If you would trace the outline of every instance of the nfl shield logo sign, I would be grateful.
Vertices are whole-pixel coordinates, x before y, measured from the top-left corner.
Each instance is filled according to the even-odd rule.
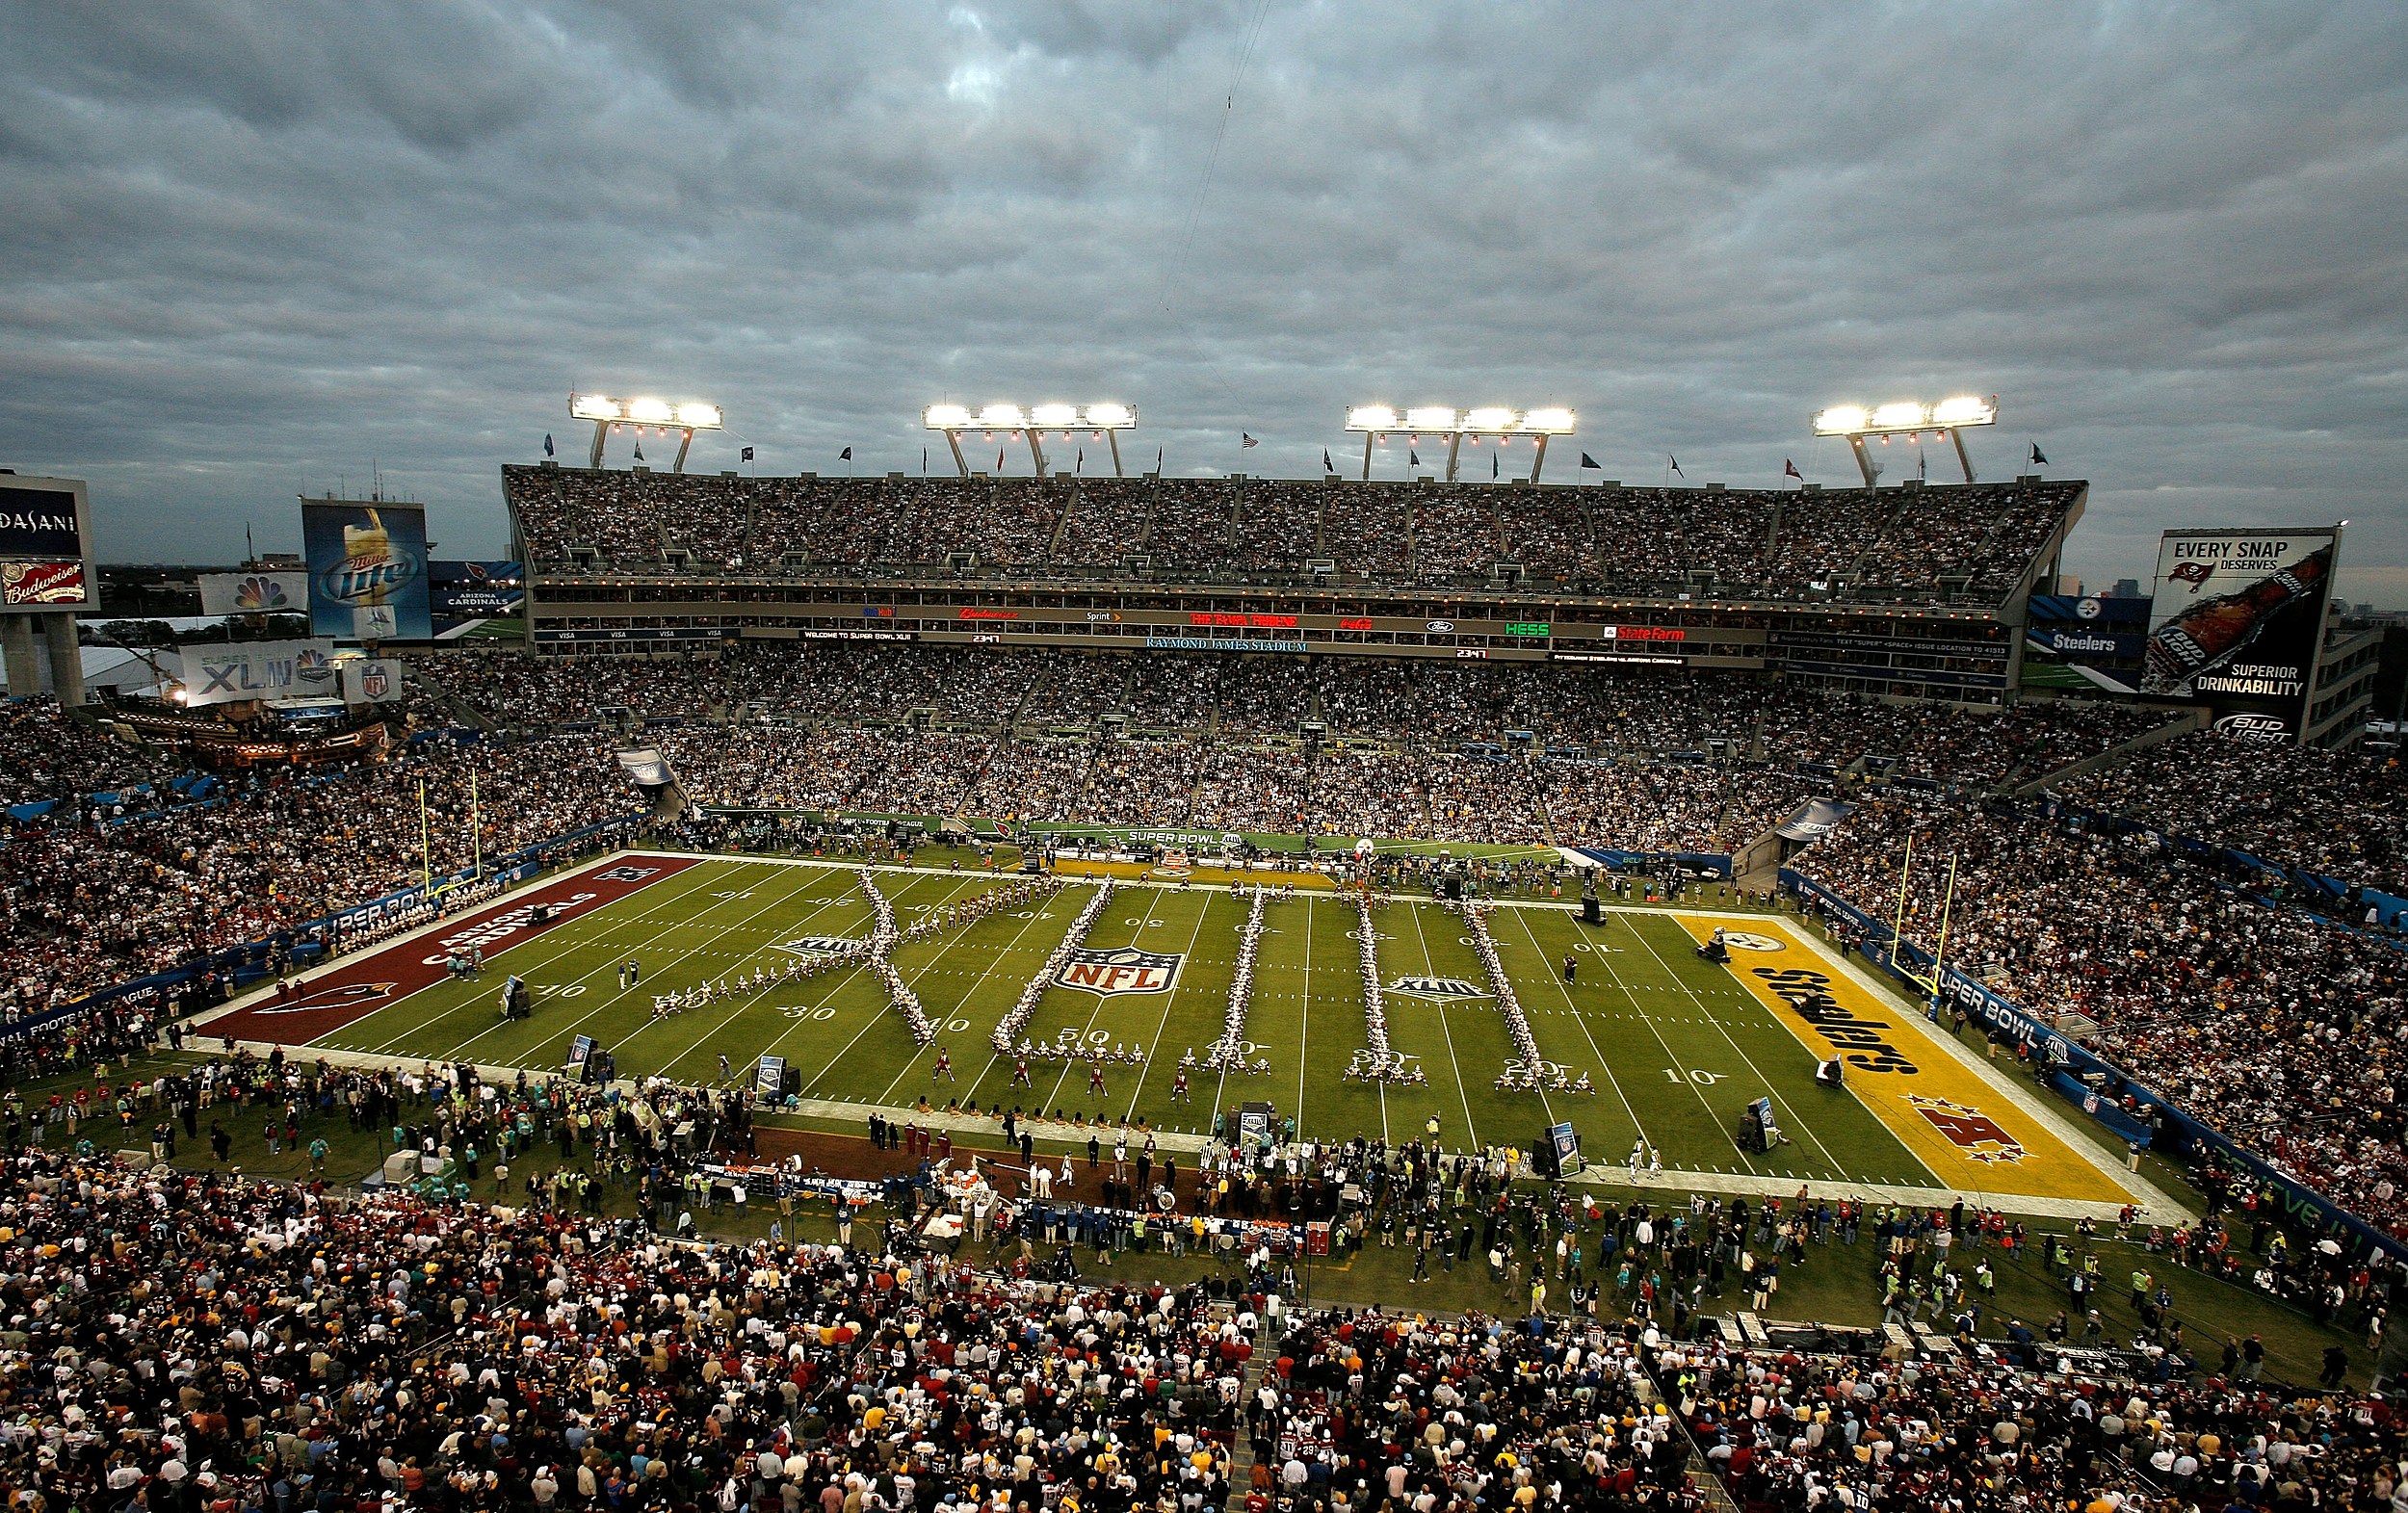
[[[387,699],[390,690],[390,677],[383,664],[371,664],[362,674],[363,692],[370,701],[380,702]]]
[[[1057,972],[1054,981],[1059,985],[1107,997],[1124,994],[1148,994],[1168,991],[1173,985],[1183,958],[1181,954],[1154,952],[1132,947],[1107,950],[1085,949],[1073,952]]]

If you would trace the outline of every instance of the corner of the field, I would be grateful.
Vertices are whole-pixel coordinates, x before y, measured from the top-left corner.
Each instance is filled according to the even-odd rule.
[[[2056,1100],[2002,1074],[1990,1062],[1953,1035],[1935,1030],[1921,1011],[1908,1011],[1898,1016],[1911,1030],[1953,1058],[1987,1085],[2010,1100],[2063,1142],[2071,1152],[2157,1215],[2172,1215],[2190,1222],[2199,1217],[2195,1210],[2140,1174],[2119,1165],[2078,1127]],[[1835,952],[1793,915],[1772,919],[1793,941],[1882,1003],[1898,1002],[1898,995],[1872,972]]]
[[[526,894],[596,870],[623,864],[630,856],[704,861],[722,859],[707,854],[638,847],[607,852],[586,863],[528,879],[474,906],[468,913],[479,914],[505,907]],[[438,932],[458,927],[458,916],[440,916],[406,931],[376,939],[365,946],[318,962],[301,975],[313,976],[407,945]],[[188,1030],[196,1030],[274,998],[278,978],[270,973],[256,986],[184,1022]]]

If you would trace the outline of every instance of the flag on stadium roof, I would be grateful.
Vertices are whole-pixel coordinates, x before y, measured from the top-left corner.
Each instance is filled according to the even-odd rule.
[[[845,460],[850,461],[853,459],[853,454],[851,446],[846,446],[840,454],[840,460]]]
[[[1597,470],[1602,471],[1602,465],[1588,454],[1584,451],[1581,455],[1580,466],[1581,470]]]
[[[2036,443],[2032,443],[2030,447],[2030,463],[2034,465],[2044,465],[2049,461]]]
[[[1324,448],[1322,455],[1322,467],[1325,473],[1335,473],[1332,463],[1329,452]]]
[[[1785,458],[1785,476],[1796,478],[1803,482],[1803,476],[1796,467],[1793,459]]]
[[[1492,481],[1499,479],[1501,468],[1500,457],[1492,453]]]
[[[556,456],[556,450],[552,434],[547,432],[543,442],[544,457],[551,457]]]
[[[755,452],[752,446],[747,445],[742,448],[741,455],[741,460],[747,462],[754,460]]]
[[[1073,472],[1083,474],[1084,453],[1083,448],[1078,450]]]
[[[1668,461],[1670,470],[1686,479],[1686,474],[1677,460],[1677,457],[1668,454]]]
[[[1421,465],[1417,448],[1409,447],[1408,451],[1409,457],[1409,465],[1416,467]]]
[[[635,445],[634,456],[634,459],[638,461],[643,461],[644,457],[641,448],[641,442],[639,438]]]
[[[1249,449],[1259,445],[1259,440],[1242,430],[1242,448]]]
[[[998,457],[995,467],[998,474],[1003,473],[1005,466],[1005,448],[999,444]]]

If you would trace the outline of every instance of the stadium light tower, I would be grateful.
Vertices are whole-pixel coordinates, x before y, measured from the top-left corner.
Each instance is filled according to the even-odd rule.
[[[1570,409],[1556,407],[1521,410],[1496,406],[1458,410],[1451,406],[1417,406],[1400,411],[1386,404],[1358,405],[1348,410],[1344,429],[1365,434],[1362,478],[1368,482],[1374,442],[1382,434],[1399,430],[1450,438],[1445,482],[1456,482],[1459,450],[1464,436],[1497,436],[1500,440],[1522,435],[1535,436],[1538,449],[1530,481],[1536,483],[1542,472],[1550,436],[1575,434],[1576,417]]]
[[[1830,406],[1813,417],[1812,426],[1815,435],[1845,437],[1851,447],[1868,489],[1874,487],[1880,470],[1871,459],[1864,443],[1866,435],[1919,434],[1926,430],[1948,437],[1953,444],[1967,483],[1976,481],[1961,433],[1965,427],[1995,425],[1998,417],[1997,399],[1960,396],[1930,404],[1914,402],[1899,402],[1870,407],[1853,404]]]
[[[640,435],[644,426],[656,427],[665,434],[672,430],[680,432],[680,443],[671,471],[681,474],[695,430],[723,429],[723,411],[715,404],[698,402],[669,402],[653,398],[618,399],[571,392],[568,410],[572,418],[592,421],[595,425],[589,455],[589,468],[601,468],[607,433],[620,425],[635,426]]]
[[[1027,441],[1037,476],[1044,477],[1047,468],[1041,443],[1045,432],[1059,432],[1066,442],[1078,431],[1089,431],[1109,442],[1114,477],[1125,477],[1116,435],[1138,424],[1136,407],[1116,403],[1100,403],[1080,406],[1057,402],[1025,407],[1009,404],[992,404],[977,408],[952,404],[931,404],[923,408],[923,426],[945,435],[961,477],[967,480],[971,471],[959,445],[959,436],[966,431],[999,432]]]

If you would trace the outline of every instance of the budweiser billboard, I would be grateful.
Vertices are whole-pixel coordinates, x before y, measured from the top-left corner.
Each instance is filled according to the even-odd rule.
[[[2233,738],[2270,743],[2297,743],[2305,735],[2321,649],[2341,535],[2338,526],[2280,531],[2256,530],[2167,532],[2161,539],[2139,691],[2154,696],[2193,699],[2209,706],[2214,730]]]
[[[33,606],[82,606],[90,601],[84,564],[80,561],[0,561],[0,604],[9,607]]]

